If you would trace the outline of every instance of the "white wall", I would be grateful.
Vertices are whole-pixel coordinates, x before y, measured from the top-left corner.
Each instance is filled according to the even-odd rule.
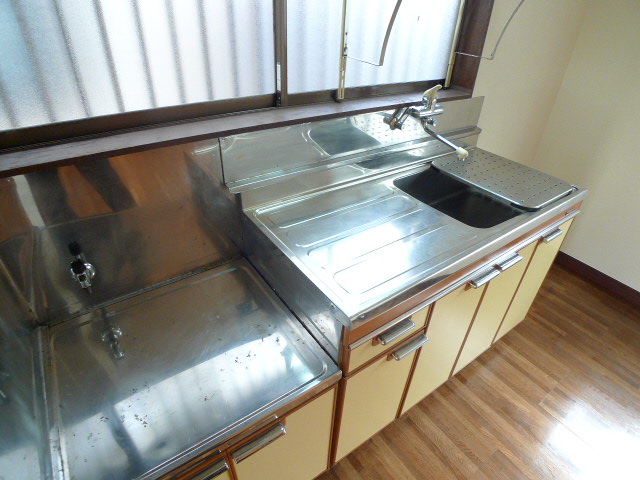
[[[525,164],[531,164],[533,160],[559,89],[581,25],[585,6],[583,0],[526,0],[507,29],[494,60],[481,60],[474,95],[486,96],[479,123],[484,132],[480,135],[479,146],[495,153]],[[494,6],[484,50],[485,56],[490,54],[505,23],[517,5],[519,0],[495,0]]]
[[[534,167],[587,188],[591,191],[581,214],[563,246],[563,251],[635,289],[640,291],[640,156],[638,149],[640,134],[640,0],[618,0],[612,3],[593,0],[589,5],[561,86],[533,163]]]
[[[495,60],[482,61],[474,94],[486,96],[479,124],[484,129],[478,146],[539,169],[589,189],[590,194],[562,249],[570,255],[635,289],[640,291],[640,156],[635,150],[640,122],[640,0],[605,2],[598,0],[526,0],[506,33]],[[501,29],[518,0],[496,0],[484,53],[489,54]]]

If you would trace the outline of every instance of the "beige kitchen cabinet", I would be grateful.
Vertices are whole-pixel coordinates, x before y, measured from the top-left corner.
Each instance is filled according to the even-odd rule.
[[[535,249],[537,243],[533,242],[520,250],[500,265],[507,265],[511,258],[518,262],[503,271],[486,285],[480,305],[472,322],[461,352],[454,368],[454,375],[490,347],[502,320],[508,308]]]
[[[221,473],[216,476],[210,477],[212,476],[204,476],[203,475],[202,480],[232,480],[232,478],[228,470]],[[200,480],[200,478],[197,478],[193,480]]]
[[[348,372],[352,372],[367,362],[386,350],[400,344],[405,339],[424,328],[429,307],[425,307],[412,315],[395,324],[388,328],[384,328],[382,332],[358,347],[354,348],[351,352],[348,367]]]
[[[473,288],[467,283],[440,299],[434,304],[428,324],[426,335],[429,339],[420,352],[403,407],[403,413],[416,404],[448,379],[480,300],[483,288]]]
[[[574,220],[569,220],[544,236],[537,241],[535,250],[527,268],[496,335],[494,343],[524,319],[534,299],[556,256],[568,230]]]
[[[390,354],[382,356],[376,361],[351,377],[346,378],[344,385],[344,403],[341,421],[339,421],[339,436],[336,457],[336,461],[342,458],[396,418],[416,350],[423,344],[425,338],[423,334],[419,334],[401,345]]]
[[[286,416],[283,421],[276,423],[260,435],[231,452],[231,457],[238,480],[310,480],[326,470],[328,464],[336,388],[333,388],[299,409]]]

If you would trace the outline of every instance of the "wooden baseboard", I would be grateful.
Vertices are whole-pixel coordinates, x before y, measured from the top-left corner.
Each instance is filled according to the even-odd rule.
[[[640,308],[640,292],[626,285],[582,262],[563,252],[559,252],[555,260],[556,264],[576,274],[582,278],[591,282],[603,290],[612,295],[626,300],[637,308]]]

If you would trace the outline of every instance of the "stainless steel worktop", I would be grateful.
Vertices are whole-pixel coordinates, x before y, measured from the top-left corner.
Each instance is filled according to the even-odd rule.
[[[48,364],[51,370],[50,405],[55,427],[50,434],[54,452],[58,451],[58,476],[68,479],[96,479],[153,478],[269,416],[279,408],[319,386],[336,382],[340,375],[338,368],[280,302],[245,260],[242,259],[83,316],[52,328],[48,344]]]
[[[576,187],[567,195],[537,211],[526,211],[491,228],[477,228],[462,223],[421,202],[394,186],[394,181],[405,176],[431,168],[430,163],[435,158],[455,157],[455,155],[424,158],[421,163],[382,171],[368,170],[368,174],[356,180],[296,197],[245,208],[245,213],[257,230],[266,236],[318,291],[314,298],[309,297],[301,309],[314,323],[332,315],[348,328],[355,328],[401,301],[471,264],[554,217],[582,199],[584,191]],[[478,149],[471,149],[471,159],[475,155],[491,156],[492,154]],[[265,270],[273,267],[262,261],[265,268],[261,269],[271,282],[278,283],[278,278],[269,278]],[[287,285],[281,282],[279,288],[286,300]],[[357,162],[341,168],[361,168],[362,163]],[[285,279],[285,282],[297,282],[295,275]]]

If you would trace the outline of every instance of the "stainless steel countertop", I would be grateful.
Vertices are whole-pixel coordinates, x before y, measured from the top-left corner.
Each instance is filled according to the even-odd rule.
[[[365,178],[313,193],[244,209],[245,214],[306,276],[330,301],[337,317],[348,328],[355,328],[401,301],[466,267],[561,213],[584,197],[586,191],[577,187],[568,195],[537,211],[523,213],[492,228],[475,228],[464,224],[422,203],[394,186],[395,179],[431,168],[428,158],[421,165],[378,173],[373,171]],[[472,154],[493,155],[478,149],[471,149]]]
[[[51,411],[56,426],[51,433],[53,446],[59,446],[58,476],[67,479],[110,479],[153,478],[229,438],[247,427],[267,418],[284,405],[316,388],[337,382],[341,374],[334,364],[255,272],[246,260],[242,259],[53,327],[48,342],[48,363],[52,379],[49,388]],[[122,332],[117,345],[124,353],[124,358],[116,359],[103,333],[110,328],[119,328]]]

